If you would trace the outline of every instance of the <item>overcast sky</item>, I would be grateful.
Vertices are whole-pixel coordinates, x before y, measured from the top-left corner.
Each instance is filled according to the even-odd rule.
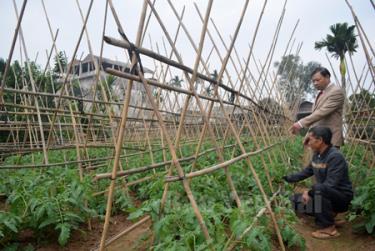
[[[285,16],[272,62],[279,60],[285,49],[293,28],[299,18],[300,20],[295,36],[296,40],[293,51],[295,51],[298,43],[304,42],[300,54],[303,62],[316,61],[328,67],[327,61],[325,57],[325,50],[319,51],[314,50],[314,42],[323,39],[329,31],[330,25],[340,22],[354,23],[351,13],[344,0],[288,0]],[[57,43],[58,50],[64,50],[70,58],[77,43],[82,25],[82,21],[75,0],[58,1],[54,0],[44,0],[54,33],[59,28]],[[46,50],[50,50],[52,41],[48,28],[41,0],[28,0],[22,26],[29,57],[34,60],[38,54],[37,62],[41,65],[46,63]],[[268,0],[253,52],[257,60],[264,62],[268,52],[284,2],[280,0]],[[226,43],[229,44],[231,35],[233,34],[245,1],[239,0],[222,0],[214,2],[211,15]],[[12,0],[0,0],[0,57],[7,58],[9,53],[17,21]],[[236,47],[241,57],[245,58],[248,54],[250,44],[254,35],[255,26],[264,0],[250,0],[246,15],[236,43]],[[119,15],[126,34],[133,43],[135,41],[136,33],[143,1],[137,0],[126,1],[122,0],[112,0]],[[202,24],[192,3],[197,2],[202,13],[205,13],[208,1],[190,1],[176,0],[172,1],[179,13],[185,4],[186,10],[183,20],[197,45],[198,43]],[[100,50],[104,16],[105,0],[96,0],[93,5],[88,24],[89,37],[93,47],[94,54],[99,54]],[[375,11],[372,6],[370,0],[350,0],[355,11],[372,44],[375,40]],[[156,8],[171,36],[175,34],[177,26],[177,21],[166,0],[156,0]],[[163,53],[162,37],[167,42],[155,18],[152,18],[148,29],[151,39],[147,36],[143,46],[157,51],[156,44]],[[193,67],[195,53],[182,30],[176,45],[186,64]],[[123,51],[108,45],[104,45],[104,56],[112,59],[125,60],[126,56]],[[119,37],[111,12],[109,13],[106,34],[113,37]],[[366,62],[360,45],[354,58],[356,68],[359,72]],[[77,57],[85,56],[89,52],[85,36],[78,50]],[[210,69],[221,69],[217,55],[213,54],[210,61]],[[211,23],[208,28],[212,33],[224,57],[224,49]],[[212,46],[207,36],[203,54],[207,58]],[[89,0],[79,0],[85,16],[89,4]],[[20,59],[20,48],[18,40],[13,58]],[[150,68],[154,67],[153,63],[144,59],[146,66]],[[17,0],[19,10],[23,1]],[[337,69],[338,61],[331,59]],[[167,46],[168,52],[171,47]]]

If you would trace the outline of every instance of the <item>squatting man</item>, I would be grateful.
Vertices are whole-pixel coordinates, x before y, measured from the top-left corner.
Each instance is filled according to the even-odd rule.
[[[294,183],[315,175],[316,183],[310,189],[306,189],[303,193],[294,194],[291,198],[293,207],[298,214],[307,214],[315,217],[315,222],[319,229],[311,233],[314,238],[325,239],[340,236],[335,226],[342,225],[342,221],[335,220],[335,216],[339,213],[347,211],[350,203],[353,197],[353,193],[352,184],[348,175],[348,165],[344,157],[340,151],[331,144],[332,134],[331,130],[327,127],[312,127],[308,133],[308,146],[313,150],[314,154],[311,163],[301,171],[282,178],[289,183]]]

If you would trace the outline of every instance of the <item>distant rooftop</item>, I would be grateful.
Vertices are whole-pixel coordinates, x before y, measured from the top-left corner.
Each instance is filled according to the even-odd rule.
[[[95,71],[94,60],[98,63],[100,58],[99,56],[89,54],[82,60],[75,59],[73,62],[73,68],[71,72],[72,73],[79,76],[83,74],[86,74]],[[102,57],[101,64],[102,69],[110,68],[121,71],[130,72],[130,70],[131,64],[127,62],[127,63]],[[144,67],[145,74],[146,73],[150,73],[154,72],[149,69]]]

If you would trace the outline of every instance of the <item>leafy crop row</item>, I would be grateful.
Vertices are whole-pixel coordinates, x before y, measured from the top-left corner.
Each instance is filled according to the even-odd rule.
[[[93,181],[94,172],[85,172],[84,179],[80,181],[77,164],[70,164],[63,167],[44,169],[3,170],[0,179],[0,192],[7,195],[6,210],[0,212],[0,226],[1,246],[5,246],[15,241],[22,230],[32,230],[39,241],[56,238],[61,245],[65,245],[74,231],[83,227],[90,218],[102,218],[105,213],[106,197],[102,195],[93,197],[93,193],[107,189],[110,180]],[[170,184],[165,210],[160,213],[160,204],[164,187],[164,167],[155,171],[132,175],[126,179],[132,181],[152,175],[152,180],[131,187],[132,199],[121,189],[116,189],[113,213],[123,211],[129,214],[129,219],[135,220],[147,214],[152,216],[155,239],[153,245],[155,250],[206,250],[207,244],[180,181]],[[215,249],[221,249],[226,245],[229,238],[236,239],[253,221],[254,217],[264,204],[258,188],[245,161],[239,161],[229,167],[234,184],[243,204],[241,209],[237,208],[236,204],[228,186],[224,170],[196,178],[191,181],[191,188],[212,238]],[[271,250],[273,243],[277,244],[272,224],[266,214],[257,221],[252,229],[237,246],[254,250]],[[275,210],[279,216],[279,223],[283,238],[287,246],[295,246],[304,247],[304,241],[293,229],[292,224],[295,218],[288,204],[288,193],[279,196]],[[264,156],[275,190],[285,172],[290,171],[281,155],[281,151],[277,150],[269,155],[265,152]],[[148,153],[121,160],[125,169],[151,164],[151,159]],[[267,193],[270,197],[272,193],[268,185],[261,156],[257,156],[250,158]],[[42,155],[35,154],[8,158],[4,164],[19,164],[42,163]],[[74,151],[67,150],[64,155],[57,151],[50,151],[49,156],[50,163],[58,163],[77,160]],[[196,170],[219,163],[215,152],[211,152],[198,159]],[[298,144],[291,142],[284,146],[290,151],[287,157],[289,162],[294,163],[298,160],[301,149]],[[105,149],[89,150],[88,155],[98,158],[111,154]],[[194,155],[195,145],[182,147],[181,152],[186,156]],[[112,162],[107,160],[107,165],[95,170],[95,174],[111,171]],[[163,155],[161,151],[153,154],[155,163],[163,162]],[[233,149],[226,149],[223,158],[228,159],[232,158]],[[192,164],[186,163],[183,167],[186,172],[190,172]],[[134,205],[134,198],[143,202],[137,209]],[[246,145],[249,152],[255,147],[251,144]],[[213,147],[207,143],[201,148],[208,149]],[[234,152],[236,157],[240,153],[237,148]],[[121,184],[122,180],[118,178],[117,185]],[[167,159],[171,158],[167,152]],[[129,149],[127,153],[133,153]]]

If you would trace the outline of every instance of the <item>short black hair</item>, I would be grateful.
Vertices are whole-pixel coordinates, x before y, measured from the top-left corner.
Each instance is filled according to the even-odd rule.
[[[331,145],[332,133],[331,129],[327,127],[315,126],[317,127],[314,127],[310,128],[308,132],[313,134],[314,137],[318,139],[321,138],[326,145]]]
[[[318,67],[314,69],[310,76],[312,78],[316,73],[320,73],[323,77],[330,77],[331,75],[328,69],[324,67]]]

